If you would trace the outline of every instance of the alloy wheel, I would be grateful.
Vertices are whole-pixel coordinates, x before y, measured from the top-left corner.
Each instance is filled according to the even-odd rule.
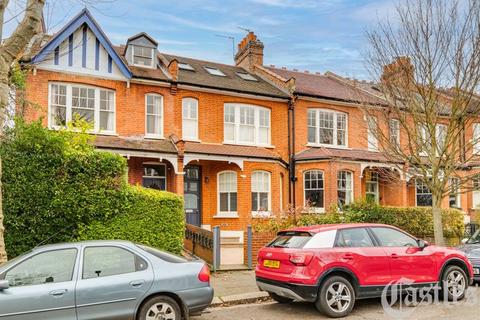
[[[343,283],[339,282],[333,282],[329,287],[326,292],[326,300],[327,304],[332,311],[339,313],[343,312],[348,309],[351,303],[352,299],[352,295],[349,288]]]
[[[449,273],[446,280],[447,284],[447,289],[449,293],[452,297],[453,299],[457,299],[462,296],[465,292],[466,286],[466,280],[464,276],[461,272],[457,270],[453,270],[453,271]]]
[[[175,309],[169,303],[163,302],[162,302],[152,305],[146,314],[146,320],[175,320],[177,319]]]

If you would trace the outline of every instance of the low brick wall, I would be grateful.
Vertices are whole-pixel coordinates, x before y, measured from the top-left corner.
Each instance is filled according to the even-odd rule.
[[[254,230],[252,232],[252,263],[254,268],[257,263],[257,259],[258,251],[267,244],[273,240],[276,236],[276,232],[258,232]],[[244,233],[244,261],[245,265],[248,265],[248,235],[246,231]]]

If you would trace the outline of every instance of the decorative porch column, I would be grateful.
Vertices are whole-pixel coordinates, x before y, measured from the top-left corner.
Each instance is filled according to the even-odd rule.
[[[175,193],[182,196],[184,195],[184,173],[185,175],[183,164],[183,158],[178,157],[178,171],[176,174]]]

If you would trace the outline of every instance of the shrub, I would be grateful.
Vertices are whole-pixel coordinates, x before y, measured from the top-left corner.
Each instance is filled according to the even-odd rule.
[[[419,238],[428,238],[433,237],[433,220],[432,209],[427,207],[385,207],[369,202],[357,202],[345,208],[343,213],[334,210],[330,210],[325,214],[305,214],[300,216],[295,223],[289,215],[269,221],[261,221],[255,223],[254,228],[258,231],[276,231],[296,226],[302,226],[341,223],[379,223],[393,225],[406,231]],[[444,236],[447,238],[462,238],[464,231],[463,215],[459,210],[453,209],[442,209],[442,217]]]
[[[64,130],[54,131],[44,128],[40,121],[29,124],[19,121],[14,128],[7,131],[0,147],[0,153],[3,159],[3,191],[5,223],[5,241],[9,257],[12,258],[42,243],[65,242],[95,234],[92,230],[99,230],[95,238],[116,238],[142,242],[178,253],[184,231],[182,205],[180,198],[168,193],[129,187],[125,180],[126,160],[121,156],[111,153],[96,151],[91,142],[94,136],[83,133]]]
[[[179,253],[183,245],[183,240],[185,224],[185,220],[183,208],[183,200],[178,196],[168,192],[164,192],[138,187],[128,187],[128,208],[124,213],[105,221],[96,221],[88,225],[81,227],[79,233],[79,239],[83,240],[106,239],[126,239],[135,242],[141,243],[161,249],[176,253]]]

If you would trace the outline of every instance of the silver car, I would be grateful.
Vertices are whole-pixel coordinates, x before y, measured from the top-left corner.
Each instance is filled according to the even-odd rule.
[[[189,314],[198,312],[209,306],[213,298],[213,290],[209,283],[210,275],[208,266],[199,261],[189,261],[174,255],[152,248],[123,241],[91,241],[85,242],[51,245],[38,247],[26,254],[8,262],[0,268],[0,320],[28,320],[32,319],[67,320],[173,320],[188,319]]]

